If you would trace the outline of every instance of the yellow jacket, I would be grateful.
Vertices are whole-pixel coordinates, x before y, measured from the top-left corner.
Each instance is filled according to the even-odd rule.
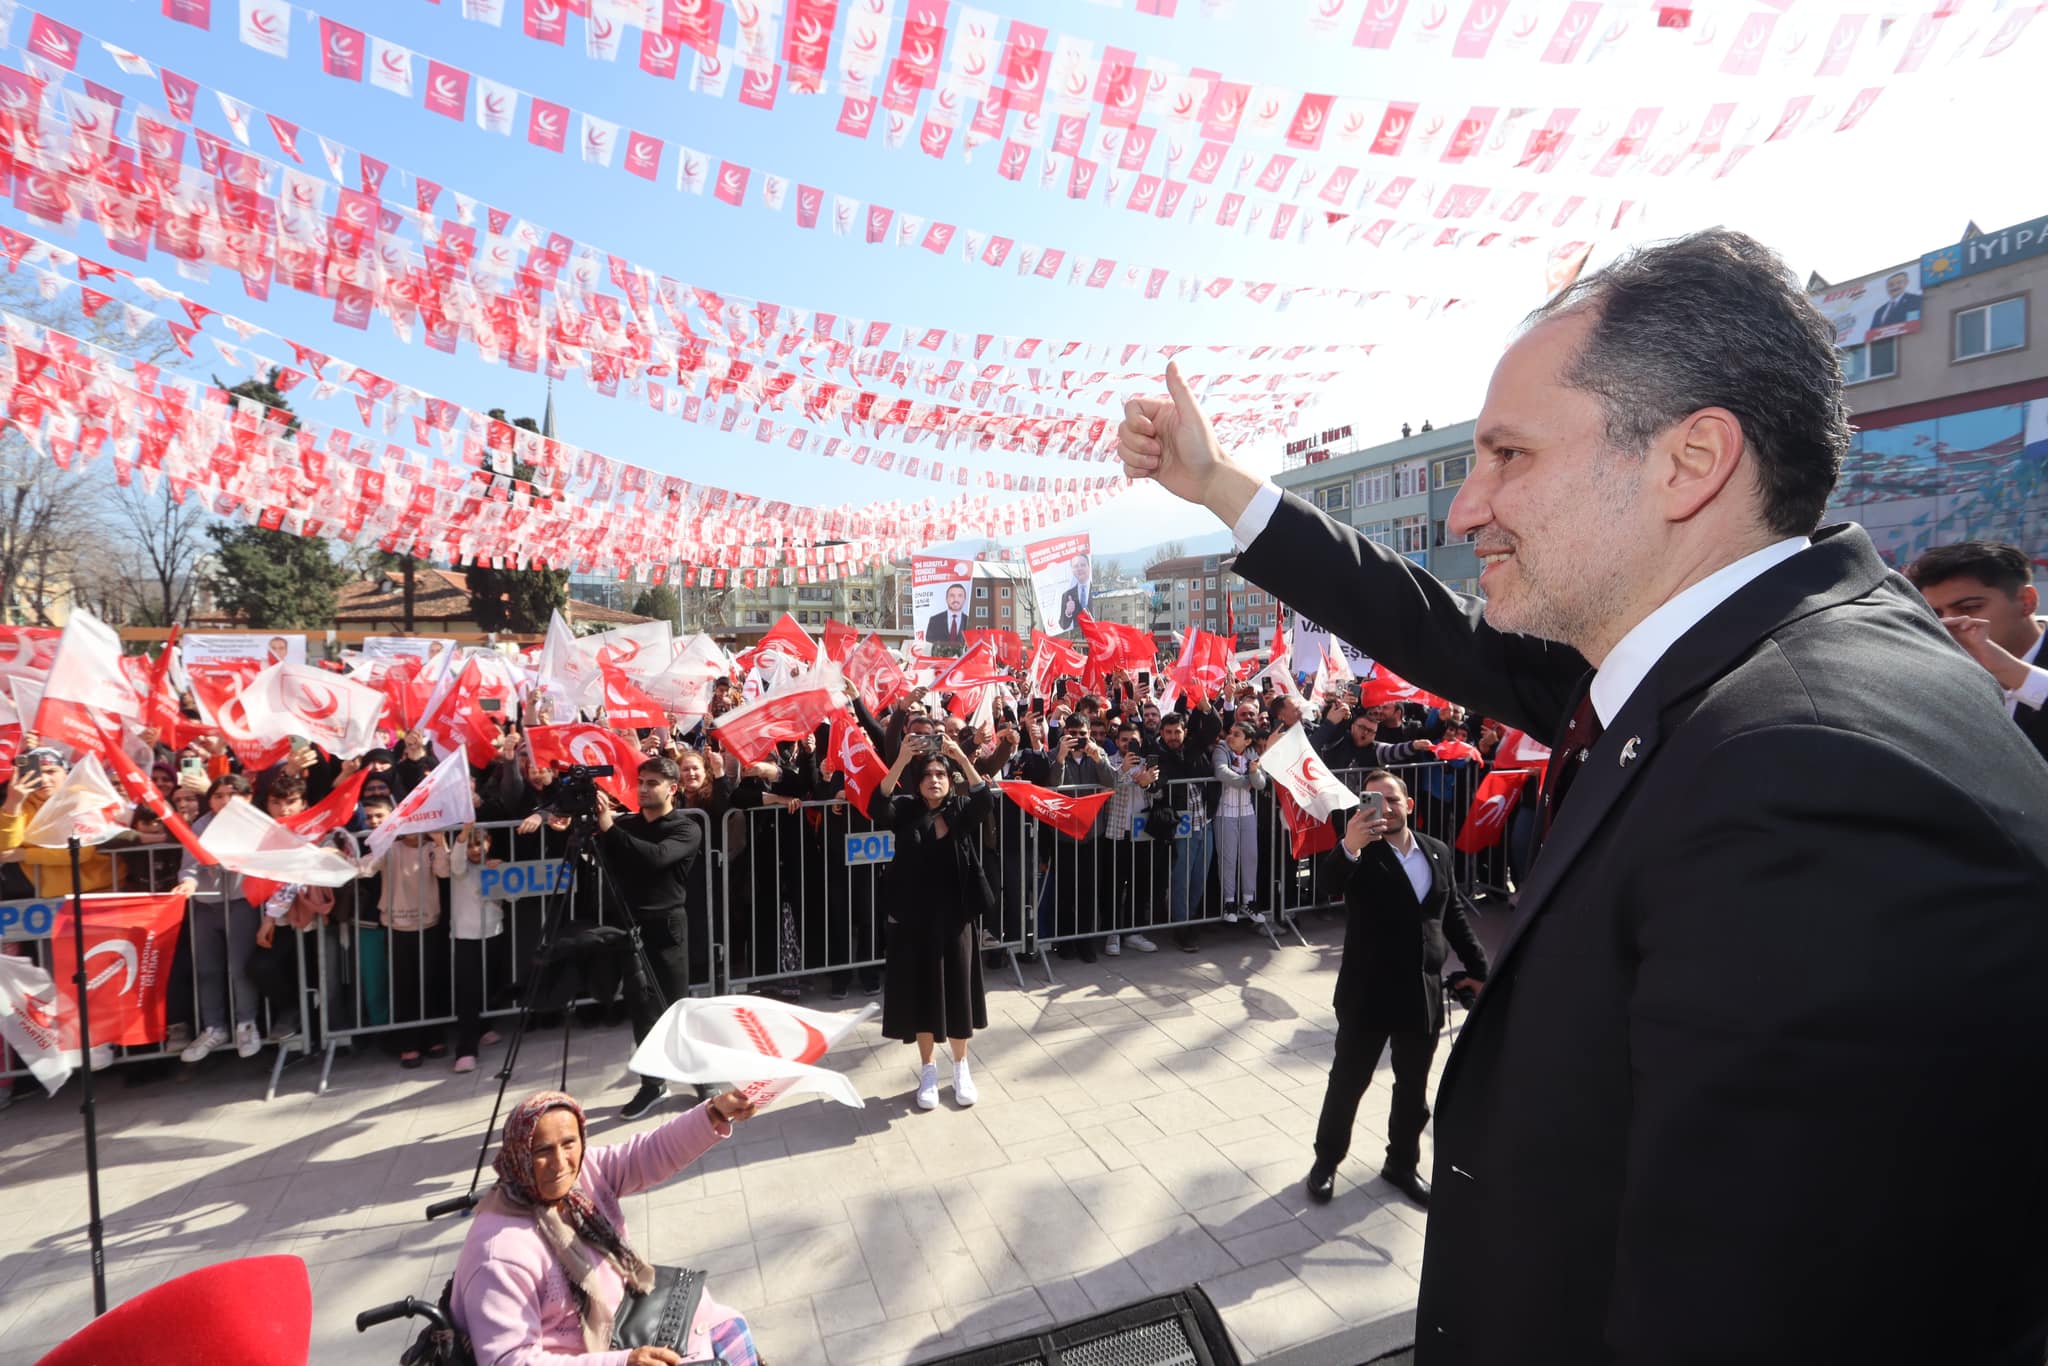
[[[24,844],[24,835],[36,812],[48,797],[46,790],[29,794],[19,810],[10,813],[0,804],[0,851],[19,850],[18,862],[39,896],[50,897],[68,895],[73,892],[69,848],[44,848]],[[93,846],[82,846],[80,853],[80,890],[87,893],[110,890],[113,885],[113,859]]]

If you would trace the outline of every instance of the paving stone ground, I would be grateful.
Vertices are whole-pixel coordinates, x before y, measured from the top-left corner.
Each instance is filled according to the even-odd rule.
[[[1367,1097],[1334,1203],[1310,1205],[1301,1186],[1334,1038],[1329,999],[1342,931],[1336,919],[1304,918],[1310,946],[1278,949],[1244,932],[1211,929],[1201,950],[1054,963],[1057,982],[990,975],[991,1027],[971,1045],[980,1105],[915,1110],[915,1052],[865,1025],[829,1061],[855,1078],[868,1104],[860,1111],[810,1099],[762,1114],[672,1184],[628,1200],[629,1236],[649,1260],[709,1268],[717,1297],[747,1313],[766,1359],[782,1366],[914,1361],[1198,1283],[1212,1296],[1247,1360],[1414,1308],[1426,1216],[1377,1179],[1390,1079],[1384,1065]],[[467,1224],[422,1219],[426,1204],[466,1189],[494,1094],[498,1045],[476,1074],[405,1070],[370,1050],[338,1059],[327,1095],[314,1095],[318,1064],[294,1064],[274,1101],[262,1100],[269,1060],[212,1059],[180,1078],[124,1087],[119,1070],[101,1074],[100,1143],[110,1302],[179,1273],[230,1257],[290,1251],[311,1265],[315,1363],[395,1361],[406,1339],[398,1325],[355,1334],[357,1310],[406,1295],[435,1296],[451,1270]],[[30,1362],[90,1314],[82,1143],[75,1087],[0,1111],[0,1360]],[[570,1089],[591,1111],[593,1144],[633,1131],[615,1113],[630,1093],[627,1030],[579,1030],[570,1044]],[[552,1084],[561,1058],[559,1033],[529,1039],[513,1094]],[[1483,916],[1491,940],[1508,916]]]

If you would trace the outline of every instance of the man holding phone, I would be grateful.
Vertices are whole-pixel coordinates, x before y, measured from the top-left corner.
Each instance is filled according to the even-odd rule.
[[[1357,1111],[1383,1050],[1391,1046],[1394,1077],[1383,1178],[1426,1209],[1431,1188],[1421,1174],[1419,1140],[1428,1119],[1427,1084],[1443,1016],[1441,975],[1449,947],[1455,947],[1465,971],[1453,987],[1478,990],[1488,974],[1487,956],[1470,927],[1468,898],[1453,883],[1449,848],[1409,827],[1413,803],[1402,779],[1384,770],[1368,773],[1339,847],[1329,855],[1332,882],[1344,888],[1346,919],[1344,952],[1333,1001],[1339,1022],[1335,1051],[1315,1141],[1315,1160],[1306,1182],[1309,1196],[1320,1203],[1332,1199],[1335,1172],[1347,1154]]]
[[[1079,935],[1074,950],[1084,963],[1096,961],[1095,935],[1098,928],[1097,887],[1097,864],[1100,848],[1095,835],[1102,823],[1100,815],[1080,841],[1051,830],[1041,831],[1041,839],[1050,839],[1056,913],[1055,932]],[[1077,715],[1061,732],[1055,756],[1054,785],[1061,790],[1083,793],[1114,787],[1115,776],[1101,747],[1092,741],[1085,715]],[[1064,944],[1055,951],[1065,955]]]

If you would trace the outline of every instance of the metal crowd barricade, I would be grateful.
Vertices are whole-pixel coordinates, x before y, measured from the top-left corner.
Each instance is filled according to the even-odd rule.
[[[723,822],[721,854],[723,931],[729,969],[723,983],[728,991],[769,990],[793,999],[805,978],[827,976],[837,994],[859,977],[865,990],[878,990],[887,950],[883,886],[894,855],[893,837],[842,799],[729,808]],[[1015,953],[1027,949],[1029,929],[1022,911],[1035,890],[1034,837],[1028,814],[995,793],[990,824],[978,832],[982,866],[998,902],[1000,925],[982,925],[981,950],[1003,953],[1016,973]]]
[[[1171,780],[1144,791],[1131,805],[1127,817],[1116,798],[1105,804],[1088,839],[1077,841],[1047,827],[1040,839],[1047,871],[1037,914],[1037,942],[1053,945],[1091,943],[1113,936],[1175,934],[1222,922],[1216,818],[1207,801],[1218,786],[1213,778]],[[1272,914],[1252,923],[1251,910],[1270,909],[1267,897],[1255,896],[1241,914],[1277,948],[1281,926]],[[1056,790],[1081,797],[1103,791],[1101,786],[1065,786]],[[1256,855],[1245,875],[1253,887],[1263,886]],[[1255,828],[1262,844],[1271,834]]]
[[[490,841],[488,861],[468,869],[480,900],[502,905],[505,923],[497,934],[478,940],[454,940],[450,914],[426,930],[391,929],[364,887],[375,871],[337,891],[336,920],[348,909],[347,930],[321,964],[322,981],[344,983],[338,1024],[328,1031],[320,1087],[324,1093],[336,1050],[361,1038],[398,1035],[401,1052],[408,1041],[426,1052],[460,1021],[460,1004],[465,995],[477,1003],[477,1029],[518,1013],[524,992],[536,990],[544,973],[575,984],[575,994],[558,1000],[548,995],[540,1008],[569,1010],[611,1005],[638,967],[625,951],[575,965],[537,962],[552,898],[567,886],[572,899],[560,923],[565,930],[576,924],[621,926],[633,913],[630,887],[598,857],[570,878],[565,866],[569,833],[542,820],[536,829],[523,830],[524,821],[477,822]],[[692,878],[687,917],[702,927],[703,953],[694,952],[697,934],[685,934],[690,943],[686,990],[715,991],[722,957],[713,893],[716,882],[711,823],[703,811],[683,809],[685,818],[700,827],[700,856]],[[464,857],[457,831],[449,830],[450,860]],[[465,956],[460,945],[481,944]],[[460,960],[472,958],[473,975]]]

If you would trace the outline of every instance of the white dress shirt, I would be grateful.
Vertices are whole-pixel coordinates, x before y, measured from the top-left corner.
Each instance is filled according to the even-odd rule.
[[[2048,669],[2039,664],[2044,642],[2048,640],[2048,629],[2041,634],[2037,635],[2034,645],[2021,658],[2029,667],[2028,676],[2019,687],[2005,691],[2009,715],[2015,715],[2019,704],[2038,710],[2048,703]]]
[[[1612,649],[1596,673],[1591,686],[1591,698],[1602,727],[1609,725],[1660,658],[1685,634],[1741,588],[1812,544],[1806,536],[1789,537],[1721,568],[1674,596],[1637,623]]]
[[[1403,830],[1401,834],[1406,843],[1405,851],[1390,835],[1385,837],[1385,841],[1396,856],[1410,884],[1419,905],[1426,899],[1433,885],[1433,871],[1426,853],[1411,831]],[[1356,863],[1362,855],[1352,853],[1348,845],[1340,841],[1339,847],[1350,862]]]
[[[1679,593],[1640,621],[1618,642],[1597,672],[1591,687],[1592,700],[1602,726],[1608,725],[1661,657],[1690,629],[1741,588],[1811,544],[1807,537],[1789,537],[1728,565]],[[1270,479],[1263,482],[1231,530],[1239,550],[1246,550],[1267,525],[1281,500],[1281,490]],[[2036,676],[2017,696],[2038,685],[2041,698],[2048,701],[2048,671],[2036,669]]]

